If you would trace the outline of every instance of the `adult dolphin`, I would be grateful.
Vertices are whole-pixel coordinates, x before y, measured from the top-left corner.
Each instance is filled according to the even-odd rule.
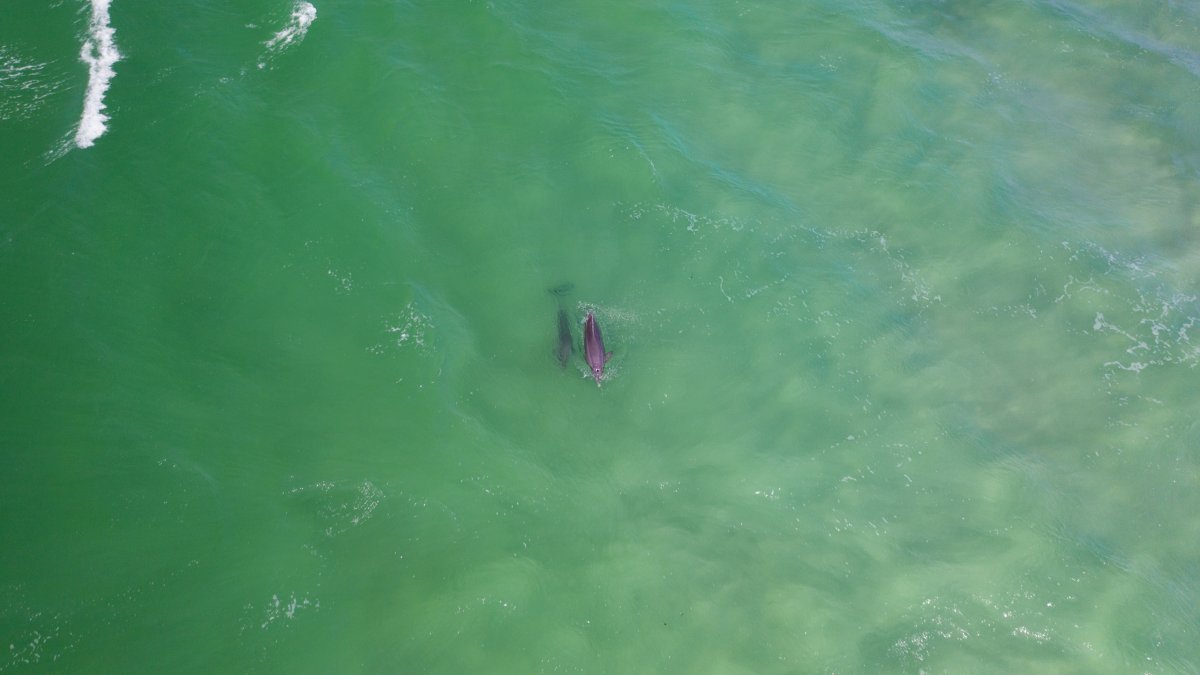
[[[606,353],[600,329],[592,312],[588,312],[584,325],[584,348],[586,360],[599,387],[602,377],[605,363],[611,356],[611,351]]]

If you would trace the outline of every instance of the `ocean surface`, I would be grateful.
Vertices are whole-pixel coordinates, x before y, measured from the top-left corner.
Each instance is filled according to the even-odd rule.
[[[0,673],[1200,673],[1200,3],[1178,1],[512,0],[181,0],[8,0],[0,33]],[[582,321],[593,312],[613,353],[598,387],[581,356]],[[557,311],[566,312],[575,348],[564,368],[556,358]]]

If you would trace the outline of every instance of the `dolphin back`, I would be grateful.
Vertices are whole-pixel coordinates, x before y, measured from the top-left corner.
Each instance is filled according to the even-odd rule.
[[[586,359],[598,384],[603,373],[603,369],[608,357],[603,341],[600,329],[592,312],[589,312],[586,318],[584,328],[584,350]]]

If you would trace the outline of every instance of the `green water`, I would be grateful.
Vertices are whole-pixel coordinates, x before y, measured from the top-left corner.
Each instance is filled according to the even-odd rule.
[[[1200,671],[1200,423],[1196,381],[1200,359],[1200,10],[1187,3],[1021,2],[313,2],[314,19],[287,1],[111,4],[117,62],[104,99],[107,127],[90,148],[74,144],[90,76],[79,57],[92,5],[16,0],[0,30],[0,672],[553,673],[1183,673]],[[581,321],[594,311],[613,357],[598,388],[580,354]],[[556,299],[546,290],[566,281],[576,347],[565,370],[555,360]]]

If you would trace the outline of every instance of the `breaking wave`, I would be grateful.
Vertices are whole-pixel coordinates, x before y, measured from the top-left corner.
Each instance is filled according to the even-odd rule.
[[[110,26],[109,9],[112,0],[92,0],[92,13],[89,26],[89,34],[81,49],[80,59],[89,66],[89,76],[83,111],[75,137],[75,144],[81,148],[90,147],[106,131],[108,116],[104,114],[104,96],[115,73],[113,66],[121,57],[114,40],[115,30]]]

